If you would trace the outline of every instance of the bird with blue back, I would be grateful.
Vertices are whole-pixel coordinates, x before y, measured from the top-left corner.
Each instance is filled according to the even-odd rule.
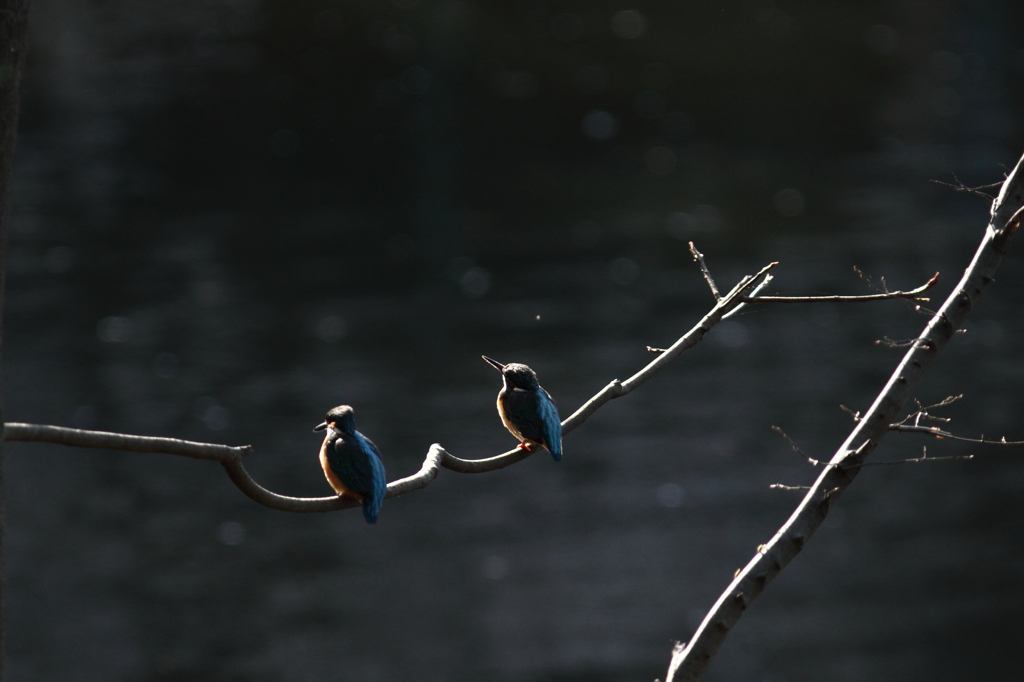
[[[327,430],[320,452],[320,462],[328,482],[338,495],[360,501],[366,523],[375,524],[387,491],[385,472],[378,447],[355,428],[354,409],[346,404],[330,409],[324,422],[315,427],[314,431]]]
[[[503,379],[503,386],[497,397],[497,408],[503,424],[521,442],[518,447],[529,451],[535,444],[547,448],[555,461],[560,461],[562,454],[562,426],[556,405],[546,390],[540,386],[536,373],[527,365],[519,363],[503,364],[486,356],[482,356],[485,361],[500,371]]]

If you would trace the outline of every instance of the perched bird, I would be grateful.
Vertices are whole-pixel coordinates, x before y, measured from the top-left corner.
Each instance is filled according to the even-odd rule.
[[[539,383],[536,373],[526,365],[518,363],[502,364],[486,356],[481,357],[502,373],[503,387],[497,397],[497,409],[504,425],[515,437],[522,441],[518,447],[530,450],[531,445],[542,445],[548,449],[555,461],[560,461],[562,453],[562,429],[557,408],[549,394]]]
[[[361,501],[364,518],[370,524],[376,523],[387,489],[385,472],[378,448],[355,428],[353,407],[342,405],[329,410],[324,422],[315,427],[314,431],[327,430],[320,452],[320,462],[327,480],[339,496],[348,497]]]

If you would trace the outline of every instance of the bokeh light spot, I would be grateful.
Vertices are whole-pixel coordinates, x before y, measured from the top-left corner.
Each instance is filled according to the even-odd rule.
[[[716,333],[714,337],[720,344],[728,348],[738,348],[743,346],[749,341],[749,333],[746,327],[743,323],[732,320],[727,320],[718,324],[714,330]]]
[[[467,298],[476,299],[483,297],[490,289],[492,281],[490,273],[484,268],[477,266],[472,266],[465,271],[459,279],[459,285],[462,292]]]
[[[618,123],[615,117],[607,111],[599,110],[593,110],[584,116],[581,123],[582,132],[588,137],[592,139],[602,141],[610,139],[616,134],[618,127]]]
[[[315,331],[317,338],[326,343],[336,343],[346,336],[348,329],[348,325],[343,319],[336,315],[325,315],[318,320],[316,324]]]
[[[659,486],[656,491],[656,498],[659,504],[666,508],[678,508],[682,504],[684,497],[683,489],[679,485],[672,483],[666,483]]]
[[[210,396],[205,396],[198,399],[195,404],[195,413],[210,431],[221,431],[227,428],[230,423],[230,416],[229,411]]]
[[[134,324],[129,318],[121,316],[110,316],[101,319],[97,326],[97,336],[103,341],[109,343],[122,343],[128,341],[134,333]]]
[[[246,533],[244,527],[240,522],[229,521],[221,524],[218,529],[217,534],[219,541],[223,544],[229,546],[237,546],[244,542]]]
[[[610,26],[613,35],[621,39],[636,39],[641,37],[646,31],[647,25],[646,18],[640,12],[633,10],[625,10],[615,13],[611,19]]]

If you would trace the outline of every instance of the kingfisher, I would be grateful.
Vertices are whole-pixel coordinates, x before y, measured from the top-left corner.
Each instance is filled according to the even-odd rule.
[[[552,398],[539,383],[536,373],[528,365],[517,363],[503,364],[486,356],[481,357],[502,373],[503,387],[497,396],[497,409],[504,425],[521,442],[517,447],[530,451],[533,444],[546,447],[555,461],[560,461],[562,453],[562,427],[557,408]]]
[[[363,514],[367,523],[375,524],[387,491],[385,472],[378,447],[355,428],[353,407],[341,404],[327,412],[325,421],[315,427],[314,431],[327,430],[320,452],[320,462],[328,482],[338,495],[361,501]]]

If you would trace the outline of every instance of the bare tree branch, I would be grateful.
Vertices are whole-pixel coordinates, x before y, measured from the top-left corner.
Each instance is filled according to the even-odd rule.
[[[919,433],[929,435],[939,439],[946,439],[977,444],[985,444],[1009,446],[1016,445],[1024,445],[1024,441],[1010,441],[1003,437],[997,440],[988,439],[983,435],[979,438],[973,438],[958,436],[950,432],[934,427],[899,424],[890,425],[890,430],[907,433]]]
[[[12,423],[7,425],[4,440],[46,442],[72,446],[170,454],[217,461],[223,465],[233,483],[245,494],[258,503],[277,510],[301,513],[320,513],[355,507],[359,504],[352,500],[335,496],[311,498],[291,497],[272,492],[254,481],[243,466],[242,459],[253,451],[251,446],[236,447],[168,438],[148,437],[34,424]],[[771,263],[752,276],[746,276],[693,328],[655,359],[626,381],[613,380],[563,422],[563,435],[582,425],[587,418],[608,401],[627,394],[652,377],[683,352],[698,343],[710,329],[732,310],[743,304],[742,295],[778,263]],[[432,444],[418,473],[389,483],[387,497],[393,497],[426,487],[443,468],[459,473],[469,474],[493,471],[512,465],[530,456],[533,452],[519,448],[491,458],[468,460],[455,457],[438,444]]]
[[[239,460],[252,452],[252,447],[247,445],[235,447],[225,445],[190,441],[171,438],[141,436],[99,431],[92,431],[48,425],[29,424],[12,422],[5,424],[4,439],[8,441],[37,442],[45,442],[80,447],[131,451],[136,452],[173,454],[187,457],[225,462],[231,460]]]
[[[937,313],[932,314],[917,343],[910,348],[870,408],[864,413],[794,512],[773,537],[736,576],[711,609],[688,644],[677,644],[673,650],[665,682],[696,680],[702,676],[728,634],[750,604],[802,548],[824,519],[834,501],[850,484],[859,470],[859,466],[885,434],[930,364],[960,326],[987,285],[991,283],[1012,234],[1019,227],[1024,210],[1024,160],[1022,156],[1004,183],[992,207],[990,220],[976,254],[958,284]]]
[[[910,291],[900,291],[875,294],[846,296],[840,295],[808,296],[744,296],[744,302],[800,303],[815,302],[866,302],[893,299],[908,299],[918,302],[927,302],[931,299],[919,296],[937,284],[940,273],[936,273],[930,280],[921,286]]]
[[[995,197],[980,190],[989,189],[994,189],[1000,187],[1001,183],[996,183],[988,185],[984,185],[977,187],[970,187],[966,185],[953,173],[955,184],[933,179],[929,182],[951,188],[957,191],[970,193],[990,201]]]

